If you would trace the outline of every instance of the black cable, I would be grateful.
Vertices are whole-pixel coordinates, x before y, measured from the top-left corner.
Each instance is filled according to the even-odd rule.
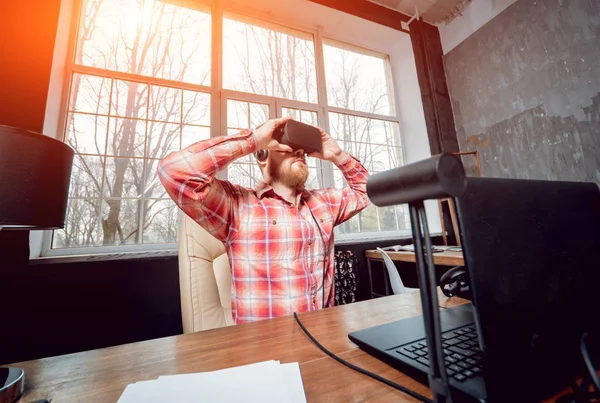
[[[344,365],[356,371],[381,382],[393,388],[403,392],[420,401],[427,403],[433,403],[433,401],[420,394],[382,377],[352,364],[336,356],[319,343],[308,331],[301,322],[296,312],[294,312],[294,318],[303,331],[311,340],[315,345],[330,357]]]
[[[587,333],[585,332],[581,335],[580,344],[580,350],[588,371],[592,381],[595,387],[597,392],[600,393],[600,380],[594,366],[586,344]]]

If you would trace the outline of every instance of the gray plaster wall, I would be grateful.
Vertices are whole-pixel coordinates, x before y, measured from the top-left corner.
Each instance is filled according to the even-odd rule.
[[[483,176],[560,180],[593,181],[600,183],[600,0],[518,0],[444,56],[445,67],[455,120],[457,135],[461,151],[478,150]]]

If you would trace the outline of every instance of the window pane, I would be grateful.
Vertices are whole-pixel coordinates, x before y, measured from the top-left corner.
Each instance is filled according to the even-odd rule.
[[[120,156],[135,156],[144,157],[146,122],[143,120],[137,120],[117,118],[110,118],[108,136],[109,134],[107,155]]]
[[[343,176],[343,175],[339,169],[334,169],[334,185],[336,189],[341,189],[345,187],[346,186],[346,182]]]
[[[181,122],[182,92],[180,89],[153,85],[150,89],[148,119],[166,122]]]
[[[240,101],[228,100],[227,103],[227,124],[228,128],[237,129],[243,129],[249,127],[249,110],[248,103]]]
[[[396,214],[394,206],[389,206],[391,207],[378,208],[379,221],[381,226],[381,231],[393,231],[398,230],[396,220]]]
[[[158,0],[83,0],[75,63],[99,68],[198,84],[210,85],[211,48],[211,26],[210,15],[207,10],[200,11],[171,4]]]
[[[318,126],[317,112],[299,109],[282,107],[282,117],[290,116],[295,120],[314,126]]]
[[[206,127],[193,126],[187,125],[182,126],[182,141],[181,148],[183,149],[199,141],[204,140],[210,138],[210,129]]]
[[[320,181],[321,171],[315,168],[309,168],[309,173],[305,186],[306,189],[317,189],[322,188],[321,183],[322,183],[321,179]]]
[[[281,28],[271,29],[245,23],[228,18],[223,19],[223,84],[224,88],[245,92],[314,103],[317,102],[316,76],[314,50],[314,45],[311,35]]]
[[[210,94],[192,91],[183,91],[183,106],[182,123],[187,124],[210,126]]]
[[[140,83],[127,81],[122,81],[114,80],[110,114],[114,116],[127,117],[137,119],[143,119],[147,117],[148,91],[148,85]]]
[[[368,142],[375,144],[381,144],[393,146],[399,146],[401,145],[399,129],[398,123],[373,119],[367,119],[370,124],[368,128]]]
[[[180,214],[179,208],[169,199],[161,200],[144,200],[144,207],[143,243],[172,243],[177,242]]]
[[[361,232],[374,232],[379,231],[379,221],[377,212],[377,208],[373,205],[366,208],[361,212],[359,213],[361,229]]]
[[[367,143],[353,143],[353,147],[354,155],[365,167],[370,172],[376,171],[374,162],[381,160],[381,156],[374,154],[371,145]]]
[[[361,161],[368,171],[372,173],[390,169],[399,166],[403,163],[398,124],[397,123],[336,113],[330,113],[331,136],[337,140],[340,146],[346,151],[351,153]]]
[[[104,190],[104,197],[118,198],[121,197],[137,197],[141,195],[142,191],[142,175],[143,159],[131,158],[125,158],[107,157]]]
[[[347,234],[358,233],[360,232],[359,215],[356,215],[349,220],[335,227],[335,230],[334,228],[336,234]]]
[[[397,217],[399,228],[397,229],[402,230],[410,230],[410,220],[407,205],[401,205],[399,206],[395,206],[395,210]]]
[[[305,123],[315,126],[318,126],[318,120],[317,113],[313,111],[307,111],[301,110],[301,115],[300,120]]]
[[[146,156],[152,158],[163,158],[171,152],[174,151],[180,150],[181,146],[180,141],[181,126],[179,124],[165,123],[151,121],[147,123],[149,127],[146,149]]]
[[[52,248],[69,248],[80,247],[97,246],[99,241],[99,224],[98,220],[100,212],[100,200],[96,199],[70,199],[68,203],[66,215],[65,228],[53,232]]]
[[[75,113],[70,113],[67,117],[67,131],[66,142],[77,152],[83,154],[94,154],[101,155],[105,153],[106,147],[108,117]]]
[[[234,100],[227,100],[227,127],[230,129],[235,129],[235,132],[248,128],[255,128],[269,120],[269,105],[265,104]]]
[[[144,183],[143,194],[143,198],[169,198],[164,187],[158,178],[157,174],[157,170],[160,160],[146,160],[145,163],[143,183]]]
[[[329,105],[352,110],[384,115],[393,115],[390,102],[387,79],[387,59],[383,56],[378,56],[359,49],[329,41],[323,46],[328,100]]]
[[[113,199],[102,201],[102,225],[101,244],[105,246],[132,244],[139,243],[139,230],[138,226],[139,218],[139,207],[140,201],[137,199]]]
[[[251,103],[250,106],[250,119],[248,127],[254,129],[261,125],[269,120],[269,106],[265,104],[261,104]]]
[[[69,197],[92,198],[99,198],[101,194],[101,188],[104,165],[104,158],[97,156],[84,156],[80,154],[76,154],[73,161],[69,193]]]
[[[73,76],[71,89],[70,104],[69,109],[73,111],[107,115],[109,111],[109,103],[112,79],[75,73]]]

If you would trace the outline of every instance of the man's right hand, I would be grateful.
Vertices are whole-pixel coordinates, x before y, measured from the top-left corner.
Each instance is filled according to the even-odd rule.
[[[290,146],[282,144],[276,139],[273,136],[277,129],[286,123],[292,117],[283,117],[285,118],[273,119],[266,122],[254,131],[254,135],[257,143],[257,149],[273,150],[287,152],[293,152],[293,150]]]

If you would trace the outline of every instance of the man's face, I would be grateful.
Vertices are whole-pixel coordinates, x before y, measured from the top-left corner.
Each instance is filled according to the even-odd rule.
[[[308,177],[308,169],[305,155],[303,150],[297,150],[293,152],[272,151],[269,152],[269,161],[267,165],[267,168],[271,177],[272,178],[281,182],[292,188],[303,188]]]

